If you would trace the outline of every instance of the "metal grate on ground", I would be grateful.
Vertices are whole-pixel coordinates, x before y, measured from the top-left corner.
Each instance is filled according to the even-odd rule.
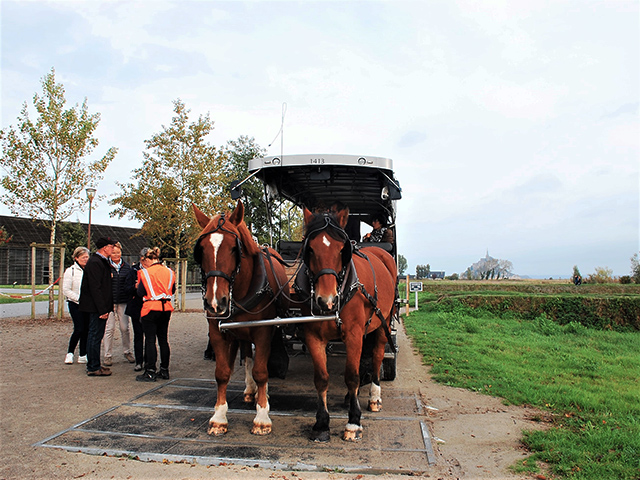
[[[286,382],[270,382],[270,415],[273,422],[273,433],[267,436],[254,436],[249,433],[255,412],[254,406],[243,402],[243,383],[231,381],[228,391],[229,413],[229,432],[221,437],[207,435],[208,420],[213,414],[217,388],[213,380],[179,378],[159,385],[140,395],[39,442],[36,446],[100,455],[125,456],[145,461],[163,461],[197,463],[207,465],[234,464],[284,470],[315,471],[340,471],[358,473],[389,473],[414,474],[427,472],[436,462],[421,402],[415,393],[386,389],[384,395],[384,411],[377,413],[363,411],[364,437],[359,443],[343,442],[339,437],[347,418],[342,395],[330,395],[328,399],[332,422],[331,441],[323,445],[307,440],[315,419],[316,401],[315,391],[302,395],[298,389],[290,388]],[[367,396],[361,391],[361,403]]]

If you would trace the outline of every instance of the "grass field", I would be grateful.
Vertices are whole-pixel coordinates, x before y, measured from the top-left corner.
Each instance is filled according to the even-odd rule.
[[[408,333],[428,364],[436,381],[504,398],[507,403],[536,406],[549,413],[550,428],[544,431],[526,432],[523,443],[533,452],[527,460],[513,467],[517,471],[536,471],[542,461],[556,477],[583,479],[640,479],[640,331],[629,328],[619,331],[588,327],[577,321],[559,322],[542,312],[533,317],[517,309],[489,310],[471,307],[464,302],[453,303],[438,301],[444,293],[423,292],[419,298],[420,309],[404,320]],[[506,298],[496,285],[473,287],[473,294],[494,295]],[[439,282],[438,288],[457,282]],[[538,290],[534,295],[545,295]]]

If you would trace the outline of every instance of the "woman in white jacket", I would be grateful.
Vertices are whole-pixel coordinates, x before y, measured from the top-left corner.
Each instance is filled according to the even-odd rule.
[[[74,359],[74,352],[76,347],[80,342],[78,363],[87,363],[87,341],[89,326],[89,314],[85,312],[81,312],[78,305],[84,269],[90,255],[89,249],[85,247],[77,247],[74,251],[73,255],[74,263],[65,270],[63,280],[63,293],[67,299],[68,303],[68,309],[74,324],[74,329],[69,342],[68,351],[65,358],[65,364],[72,364]]]

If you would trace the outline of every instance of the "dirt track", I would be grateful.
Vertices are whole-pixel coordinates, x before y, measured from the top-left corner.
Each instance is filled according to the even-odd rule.
[[[327,472],[292,472],[234,465],[214,466],[178,463],[143,462],[126,458],[87,455],[33,445],[114,406],[119,405],[149,390],[149,384],[135,382],[131,365],[122,357],[121,346],[115,343],[113,376],[102,378],[87,378],[82,364],[64,365],[63,360],[72,326],[70,320],[56,321],[0,318],[1,429],[2,458],[0,462],[0,479],[47,478],[141,478],[166,479],[170,478],[267,479],[363,479],[370,475]],[[436,465],[430,467],[425,463],[423,478],[516,479],[529,477],[510,474],[507,467],[525,456],[518,440],[523,429],[540,428],[537,423],[527,420],[537,413],[525,408],[504,406],[498,399],[433,383],[400,328],[399,341],[401,346],[397,378],[393,385],[418,392],[429,413],[427,419],[432,437],[445,442],[434,442]],[[175,313],[169,330],[172,353],[171,370],[172,378],[213,378],[213,363],[201,359],[206,340],[206,323],[201,313]],[[406,478],[406,476],[384,474],[370,478]],[[310,373],[308,388],[313,389]]]

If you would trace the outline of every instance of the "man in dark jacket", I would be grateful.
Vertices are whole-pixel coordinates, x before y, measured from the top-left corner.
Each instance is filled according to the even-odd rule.
[[[107,319],[114,306],[112,290],[111,270],[109,259],[116,241],[108,237],[102,237],[97,240],[96,244],[97,250],[90,258],[85,267],[80,293],[79,307],[80,311],[89,313],[90,321],[87,345],[87,375],[92,376],[106,376],[111,375],[111,369],[101,366],[100,358],[101,344]]]

